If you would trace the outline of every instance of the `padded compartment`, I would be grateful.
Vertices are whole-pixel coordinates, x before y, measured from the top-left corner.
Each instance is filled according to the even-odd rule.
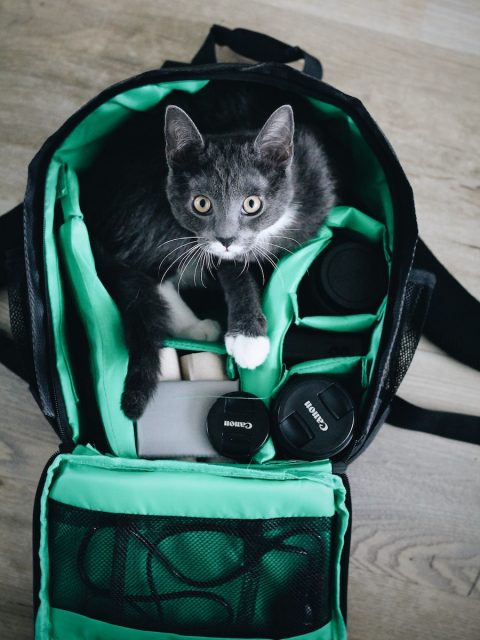
[[[50,524],[49,535],[51,579],[50,596],[52,606],[109,623],[138,629],[204,636],[223,636],[247,638],[290,636],[300,635],[322,627],[330,621],[334,571],[332,550],[336,523],[334,517],[257,519],[236,519],[173,517],[106,513],[77,508],[49,500]]]
[[[125,637],[116,630],[124,627],[130,640],[152,638],[167,640],[174,634],[187,638],[304,638],[310,640],[345,640],[345,627],[340,608],[340,560],[349,516],[345,504],[345,489],[340,478],[332,474],[330,463],[273,463],[257,466],[135,460],[98,455],[86,447],[78,447],[74,453],[58,455],[48,471],[40,502],[41,535],[39,553],[41,570],[40,603],[36,621],[36,640],[60,639],[70,623],[69,639]]]
[[[78,204],[78,185],[68,194],[61,193],[63,188],[76,181],[76,173],[86,169],[101,150],[106,139],[138,112],[151,110],[172,91],[195,93],[207,85],[208,81],[195,81],[145,85],[114,96],[98,107],[76,126],[55,152],[49,167],[45,198],[45,249],[48,285],[59,374],[68,415],[75,441],[83,441],[89,427],[83,425],[70,372],[76,368],[68,351],[64,308],[65,300],[57,250],[60,243],[65,264],[70,271],[75,271],[93,293],[90,307],[96,312],[83,317],[90,343],[93,383],[102,419],[112,451],[121,455],[135,456],[132,426],[120,410],[120,399],[128,360],[116,307],[98,279],[89,246],[88,231],[82,221]],[[307,98],[315,108],[320,125],[325,131],[325,143],[334,156],[339,151],[339,160],[348,158],[352,180],[348,193],[352,194],[351,201],[365,205],[365,214],[350,206],[340,206],[333,209],[315,237],[289,256],[282,258],[280,268],[290,259],[289,268],[303,274],[307,264],[314,260],[329,244],[336,231],[346,229],[362,235],[383,248],[388,263],[392,244],[392,216],[390,195],[380,163],[353,121],[337,107]],[[268,361],[253,372],[241,371],[242,387],[260,396],[268,403],[284,372],[281,349],[285,326],[279,334],[276,316],[288,307],[287,324],[292,321],[289,314],[293,308],[296,325],[333,332],[358,332],[371,331],[370,347],[366,353],[357,354],[368,361],[368,371],[372,370],[382,329],[384,302],[376,313],[341,316],[306,316],[299,311],[296,290],[300,281],[294,277],[290,282],[288,292],[282,290],[277,268],[265,292],[264,307],[268,318],[272,350]],[[77,199],[71,206],[74,213],[58,236],[52,224],[56,199],[69,200],[72,196]],[[225,353],[224,345],[172,339],[167,343],[177,348],[208,350]],[[109,325],[106,331],[88,326],[88,323]],[[235,366],[230,358],[228,364],[230,377],[235,376]],[[77,254],[77,241],[81,235],[82,255]],[[115,442],[115,434],[110,434],[117,430],[121,433],[120,442]],[[285,292],[289,298],[285,305],[279,299]],[[62,178],[65,167],[72,178]],[[108,346],[100,357],[104,338]],[[103,336],[98,344],[94,342],[101,332]]]

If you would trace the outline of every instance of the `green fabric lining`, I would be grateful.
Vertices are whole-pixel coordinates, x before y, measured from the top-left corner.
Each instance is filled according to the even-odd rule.
[[[60,244],[71,286],[89,341],[92,376],[94,383],[96,396],[106,436],[114,454],[127,457],[136,457],[135,435],[132,422],[124,415],[120,405],[120,396],[111,390],[122,390],[128,366],[128,353],[124,340],[122,320],[119,312],[97,275],[86,226],[79,205],[79,186],[77,177],[73,169],[67,168],[60,171],[59,180],[61,184],[61,203],[65,220],[59,231]]]
[[[360,314],[349,316],[335,316],[335,323],[332,323],[332,316],[314,316],[298,317],[298,305],[296,295],[292,295],[292,303],[295,313],[294,323],[299,326],[308,327],[320,330],[340,332],[352,332],[363,331],[371,327],[379,317],[373,314]]]
[[[355,168],[355,190],[361,194],[368,206],[368,210],[380,215],[389,231],[387,239],[390,254],[393,246],[394,219],[392,199],[385,175],[378,159],[371,150],[354,121],[340,109],[335,106],[307,96],[307,100],[318,110],[320,120],[329,120],[327,131],[332,128],[333,123],[343,125],[342,132],[344,139],[346,132],[349,139],[342,142],[347,142],[352,155],[353,164]],[[368,185],[367,190],[364,185]]]
[[[157,513],[174,516],[229,518],[261,518],[316,516],[330,516],[334,514],[333,489],[340,490],[342,485],[338,477],[331,474],[331,465],[327,462],[293,465],[226,465],[176,461],[159,461],[129,460],[105,456],[72,455],[60,465],[50,496],[59,502],[91,510],[142,514]],[[278,481],[283,483],[279,492]]]
[[[226,640],[223,638],[189,636],[160,632],[136,630],[111,624],[59,609],[51,608],[51,636],[36,635],[36,640],[76,640]],[[345,640],[346,636],[345,631],[336,631],[340,626],[338,622],[332,621],[319,630],[299,636],[277,640]],[[260,638],[256,640],[269,640]]]
[[[49,300],[52,319],[57,368],[68,421],[72,432],[73,441],[77,442],[80,436],[80,418],[77,404],[78,398],[75,386],[75,373],[69,351],[65,319],[65,301],[57,248],[57,241],[54,231],[54,214],[59,173],[62,166],[66,164],[76,170],[86,167],[99,151],[103,138],[124,122],[135,111],[144,111],[152,107],[174,90],[180,90],[193,93],[203,88],[209,82],[204,80],[197,81],[182,81],[143,86],[117,95],[100,106],[76,126],[54,153],[48,169],[45,186],[44,217],[44,249]],[[112,300],[110,305],[115,306]]]
[[[72,428],[74,442],[78,440],[81,426],[77,408],[78,398],[75,389],[75,370],[71,362],[66,335],[63,292],[53,227],[53,213],[58,175],[61,166],[66,163],[75,170],[80,170],[89,164],[101,147],[103,140],[127,119],[133,112],[146,110],[154,106],[174,89],[195,93],[209,83],[203,80],[147,85],[119,94],[100,106],[80,123],[59,147],[53,157],[47,176],[45,202],[45,249],[49,295],[52,313],[58,369],[69,422]],[[379,162],[364,140],[354,122],[341,109],[314,99],[307,98],[318,110],[319,118],[329,122],[329,129],[336,130],[355,158],[356,186],[376,216],[384,217],[387,228],[376,220],[349,207],[337,207],[329,217],[326,225],[322,226],[316,238],[303,246],[297,254],[295,262],[298,270],[303,272],[303,262],[314,258],[328,243],[335,227],[345,227],[362,233],[375,242],[382,236],[386,255],[391,254],[393,223],[392,203],[387,183]],[[367,324],[376,324],[372,334],[371,347],[367,357],[371,368],[380,337],[382,324],[378,317],[364,316],[339,317],[333,326],[328,326],[329,318],[298,318],[298,308],[295,322],[301,325],[321,329],[351,331],[366,328]],[[277,350],[276,356],[269,358],[269,364],[251,372],[240,371],[243,388],[267,399],[276,385],[272,378],[273,364],[276,371],[274,378],[278,381],[282,371],[282,364],[278,355],[278,346],[283,340],[283,335],[277,335],[273,351]],[[203,349],[225,354],[224,346],[218,343],[205,343],[174,338],[167,343],[171,346],[195,350]],[[136,455],[131,445],[131,436],[123,434],[124,429],[132,430],[123,415],[114,428],[122,433],[113,437],[112,448],[116,450],[115,438],[125,442],[121,450],[122,455]],[[118,384],[123,374],[121,366],[117,373],[117,384],[109,388],[112,407],[116,398],[119,405],[123,385]],[[118,339],[117,344],[119,351],[115,358],[125,366],[128,360],[122,340]],[[274,453],[270,442],[267,449],[259,453],[258,459],[263,461]],[[277,304],[270,305],[264,304],[269,319],[277,313]],[[229,371],[232,376],[235,369],[230,361]],[[291,303],[295,307],[296,303],[293,293]],[[69,243],[64,239],[64,249]],[[114,303],[110,301],[112,308],[116,311]],[[97,304],[92,299],[92,308]]]

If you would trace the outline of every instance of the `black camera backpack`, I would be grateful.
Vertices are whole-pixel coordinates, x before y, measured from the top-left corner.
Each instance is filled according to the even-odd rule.
[[[351,511],[346,470],[385,422],[479,444],[479,418],[417,408],[395,396],[412,359],[422,332],[452,357],[480,370],[479,304],[439,263],[418,236],[412,190],[393,150],[361,102],[323,82],[321,63],[301,49],[255,32],[214,26],[191,64],[172,62],[108,88],[76,112],[42,147],[30,165],[24,202],[0,218],[0,285],[8,287],[11,333],[0,332],[0,361],[28,383],[33,396],[60,439],[59,451],[47,464],[39,484],[34,513],[34,596],[37,640],[49,638],[295,638],[309,640],[346,638],[346,599]],[[330,142],[337,144],[352,167],[354,200],[337,209],[326,226],[331,231],[345,226],[382,242],[389,271],[388,293],[376,317],[345,320],[345,331],[364,323],[371,337],[368,355],[296,364],[294,375],[316,372],[356,378],[362,394],[351,443],[331,460],[304,462],[277,459],[271,448],[253,464],[215,464],[178,460],[143,460],[136,456],[134,426],[120,412],[119,395],[128,363],[118,311],[98,279],[78,201],[77,174],[92,160],[99,137],[112,135],[132,111],[150,109],[172,90],[196,92],[212,81],[239,81],[291,91],[316,105]],[[216,63],[215,45],[225,46],[259,63]],[[245,388],[255,393],[264,383],[259,374],[239,374]],[[258,396],[274,397],[292,371],[283,373]],[[322,329],[322,321],[297,315],[291,322]],[[303,73],[284,64],[304,59]],[[172,338],[171,345],[181,348],[186,343]],[[189,343],[190,350],[206,347]]]

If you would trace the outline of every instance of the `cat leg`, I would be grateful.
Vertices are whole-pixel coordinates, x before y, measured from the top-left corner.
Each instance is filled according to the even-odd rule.
[[[169,320],[169,308],[158,292],[156,282],[146,274],[135,270],[101,251],[97,247],[95,253],[96,266],[102,281],[118,306],[122,317],[125,339],[129,354],[129,364],[121,401],[122,408],[126,416],[134,420],[139,418],[143,413],[158,384],[158,376],[160,372],[159,351],[168,334]]]
[[[200,340],[213,341],[218,340],[221,334],[221,328],[218,322],[210,319],[199,319],[181,297],[175,285],[171,281],[167,281],[158,286],[159,292],[168,305],[170,313],[170,330],[171,334],[177,337],[182,337]]]
[[[260,293],[257,284],[251,274],[247,271],[241,274],[242,266],[234,263],[223,261],[219,267],[218,273],[226,298],[228,310],[228,328],[225,338],[226,350],[235,360],[238,365],[243,368],[253,369],[264,362],[269,352],[270,346],[269,340],[266,334],[266,320],[261,307]]]

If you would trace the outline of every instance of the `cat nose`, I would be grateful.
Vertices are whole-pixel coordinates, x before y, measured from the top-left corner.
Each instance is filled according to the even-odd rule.
[[[227,248],[231,245],[234,240],[234,238],[232,237],[227,238],[223,237],[220,237],[216,236],[216,239]]]

